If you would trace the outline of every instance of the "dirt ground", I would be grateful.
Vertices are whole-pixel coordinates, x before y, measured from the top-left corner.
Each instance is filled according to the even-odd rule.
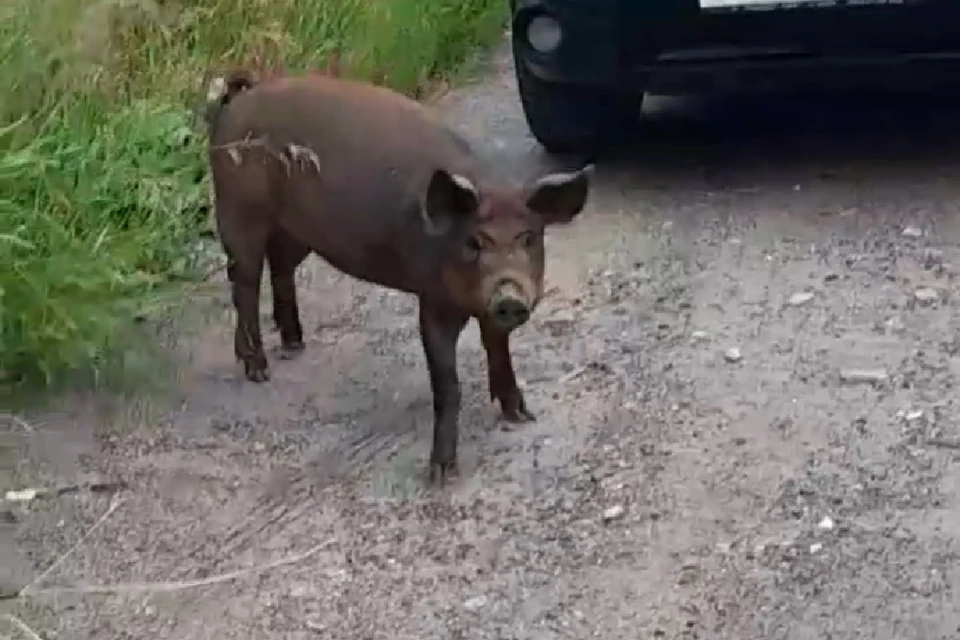
[[[300,291],[309,349],[298,361],[271,360],[273,380],[262,387],[244,382],[232,355],[230,314],[204,332],[184,373],[179,407],[164,411],[144,400],[105,420],[93,404],[9,425],[28,453],[2,489],[93,480],[127,482],[120,492],[83,491],[6,508],[0,527],[17,541],[0,547],[8,585],[34,582],[29,595],[0,604],[46,640],[346,638],[353,639],[832,639],[928,640],[960,637],[960,436],[954,392],[960,369],[956,282],[960,267],[960,143],[951,109],[831,100],[650,101],[642,144],[598,165],[596,190],[578,222],[548,234],[548,299],[514,341],[515,363],[538,422],[505,431],[486,392],[485,365],[475,325],[461,339],[463,478],[444,491],[426,491],[421,481],[431,426],[430,393],[412,299],[342,277],[317,259],[304,269]],[[547,165],[522,120],[507,53],[500,51],[488,78],[447,97],[444,114],[507,170],[530,176]],[[0,615],[0,637],[34,638]]]

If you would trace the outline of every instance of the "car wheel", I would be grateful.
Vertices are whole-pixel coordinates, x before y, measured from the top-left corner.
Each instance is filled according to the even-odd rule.
[[[579,153],[591,155],[601,151],[615,139],[620,138],[634,129],[639,120],[643,92],[621,92],[600,87],[589,87],[547,82],[533,75],[515,55],[514,62],[519,93],[526,121],[532,134],[548,153],[555,154]]]

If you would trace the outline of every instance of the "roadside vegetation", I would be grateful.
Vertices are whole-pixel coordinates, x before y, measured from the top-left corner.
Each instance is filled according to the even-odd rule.
[[[294,72],[323,68],[336,59],[343,74],[370,79],[418,97],[428,95],[479,49],[499,39],[506,14],[504,0],[93,0],[3,0],[0,11],[0,175],[0,402],[78,381],[106,384],[111,378],[127,380],[155,368],[151,323],[136,320],[168,316],[193,296],[205,269],[198,241],[207,224],[208,187],[200,112],[208,78],[235,65]]]

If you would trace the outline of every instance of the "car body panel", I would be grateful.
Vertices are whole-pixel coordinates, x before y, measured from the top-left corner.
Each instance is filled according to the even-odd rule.
[[[893,4],[877,0],[818,0],[816,6],[794,2],[753,1],[753,7],[701,9],[699,0],[516,0],[513,4],[514,52],[533,74],[542,80],[671,94],[703,90],[807,90],[830,86],[844,88],[930,86],[950,81],[960,69],[960,0],[905,0]],[[564,33],[559,49],[549,54],[538,53],[527,44],[524,35],[530,17],[544,11],[559,21]]]

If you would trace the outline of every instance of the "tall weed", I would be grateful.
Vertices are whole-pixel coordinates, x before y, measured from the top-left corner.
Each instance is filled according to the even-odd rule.
[[[153,369],[154,343],[138,319],[169,313],[190,300],[190,289],[201,273],[198,243],[208,203],[203,132],[196,117],[208,77],[236,65],[291,70],[321,69],[336,55],[346,75],[370,79],[416,96],[428,91],[434,81],[454,72],[477,48],[499,39],[506,10],[502,0],[62,0],[5,0],[0,7],[0,72],[5,88],[0,94],[0,404],[27,390],[50,389],[76,379],[103,383],[111,372],[130,376],[132,361]]]

